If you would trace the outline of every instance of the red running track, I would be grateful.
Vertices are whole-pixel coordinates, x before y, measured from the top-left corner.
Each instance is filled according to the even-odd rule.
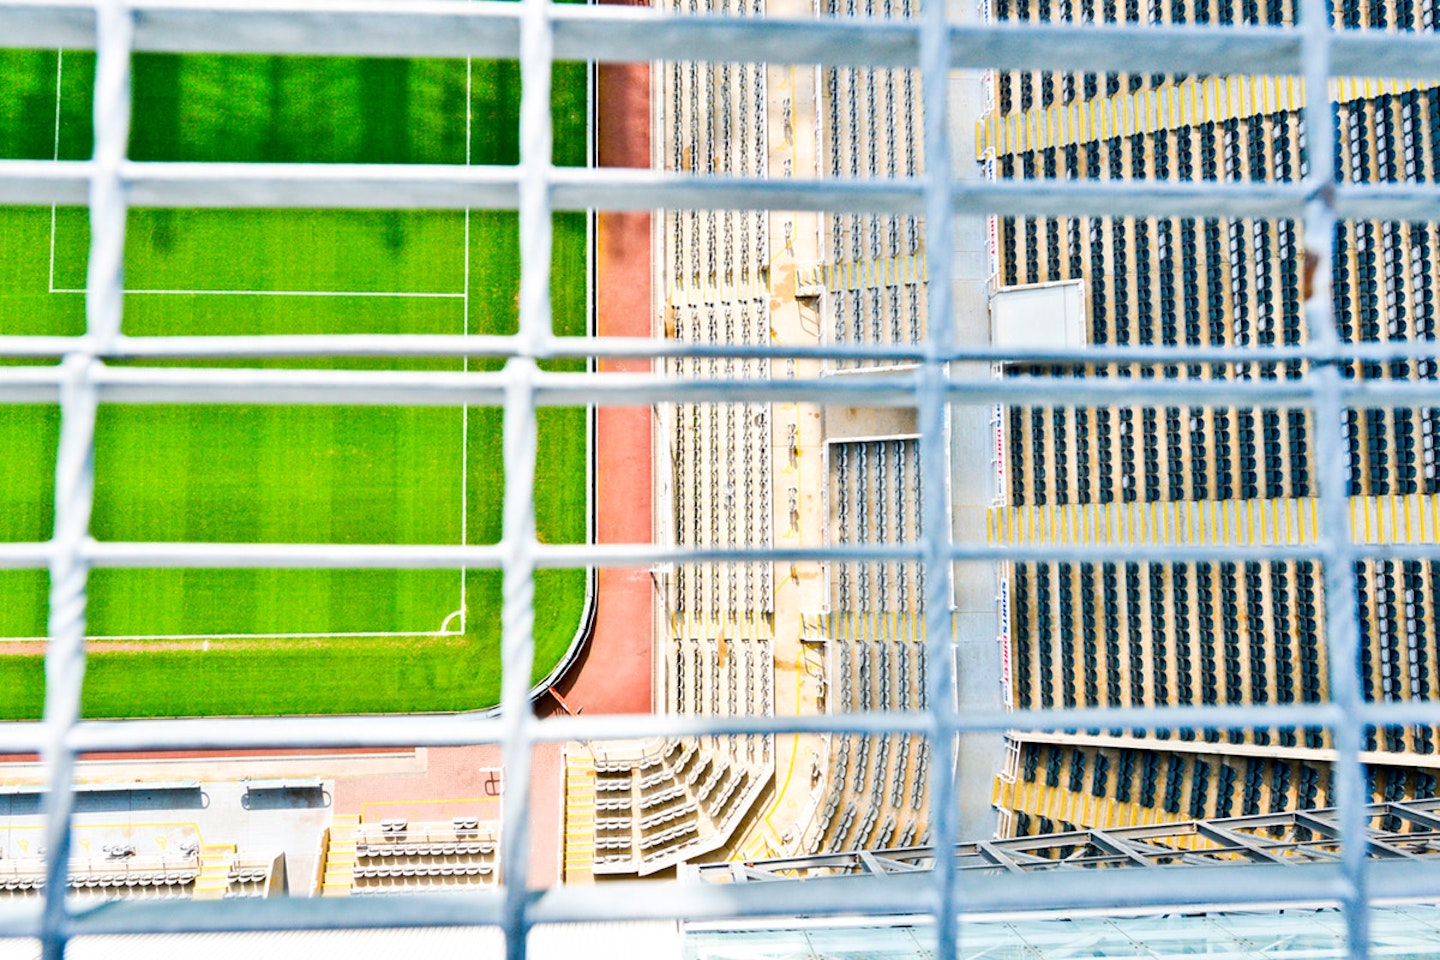
[[[594,633],[570,670],[538,704],[538,713],[648,713],[652,710],[653,591],[649,569],[604,568],[598,572]],[[601,543],[651,543],[653,536],[653,442],[650,407],[600,407],[595,438],[597,539]],[[599,336],[651,337],[651,215],[643,213],[602,212],[597,215],[595,259],[597,332]],[[596,71],[596,134],[600,167],[650,168],[650,69],[648,64],[601,64]],[[531,788],[532,842],[531,885],[545,888],[561,880],[564,787],[559,745],[546,744],[536,748]],[[649,360],[601,360],[600,372],[649,372]],[[600,0],[619,5],[647,6],[645,0]]]
[[[652,709],[653,586],[649,569],[600,569],[594,635],[567,675],[556,685],[565,707],[553,696],[542,698],[540,712],[647,713]],[[597,414],[596,458],[597,540],[602,543],[652,543],[653,477],[651,409],[647,407],[601,408]],[[600,336],[651,337],[651,216],[647,213],[598,213],[596,231],[597,330]],[[650,67],[643,64],[602,64],[597,71],[596,130],[600,167],[649,168],[651,157],[650,120]],[[601,372],[649,372],[649,359],[601,360]],[[612,0],[619,5],[647,5],[633,0]]]

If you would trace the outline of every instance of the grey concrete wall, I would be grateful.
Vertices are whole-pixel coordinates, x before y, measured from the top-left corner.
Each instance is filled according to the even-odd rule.
[[[954,595],[956,624],[955,663],[959,709],[992,711],[1001,706],[997,568],[990,563],[964,563],[955,565]],[[984,541],[986,512],[994,499],[991,410],[988,405],[953,407],[950,421],[952,532],[957,542]],[[989,344],[987,218],[976,216],[955,217],[951,225],[953,256],[951,267],[955,331],[958,344]],[[1000,734],[963,735],[957,749],[961,835],[967,838],[985,838],[994,834],[996,818],[990,803],[994,778],[1003,763],[1004,741]],[[951,74],[948,100],[952,174],[960,181],[983,178],[984,171],[975,160],[975,124],[986,109],[982,73],[959,70]],[[971,0],[948,0],[947,12],[952,22],[978,22],[978,6]],[[956,376],[989,379],[988,364],[968,364],[953,370]]]

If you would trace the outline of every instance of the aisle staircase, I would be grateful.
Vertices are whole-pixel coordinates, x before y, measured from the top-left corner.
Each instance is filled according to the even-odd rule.
[[[223,899],[229,884],[230,867],[235,858],[237,847],[233,844],[205,844],[200,851],[200,869],[195,881],[192,894],[193,900],[216,900]]]
[[[565,883],[594,883],[593,871],[595,851],[595,762],[589,755],[573,756],[567,752],[565,764],[564,879]]]
[[[328,897],[349,896],[353,890],[356,854],[356,838],[360,818],[355,815],[336,815],[327,833],[322,870],[321,896]]]

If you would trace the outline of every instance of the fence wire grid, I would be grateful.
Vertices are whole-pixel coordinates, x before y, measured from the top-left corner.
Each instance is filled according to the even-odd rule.
[[[537,742],[734,733],[909,732],[936,743],[930,842],[941,851],[962,840],[951,746],[959,734],[1111,727],[1317,726],[1334,735],[1337,820],[1345,839],[1365,837],[1368,800],[1360,754],[1365,726],[1440,722],[1440,703],[1368,703],[1359,686],[1354,561],[1363,557],[1440,558],[1435,546],[1352,544],[1340,430],[1344,406],[1440,405],[1440,384],[1344,379],[1342,362],[1430,357],[1429,344],[1349,344],[1338,334],[1329,295],[1333,226],[1339,217],[1424,221],[1440,214],[1440,185],[1336,183],[1330,104],[1318,97],[1307,103],[1310,166],[1301,180],[1268,183],[1004,182],[956,178],[948,104],[951,72],[984,69],[1289,74],[1322,91],[1333,77],[1373,73],[1440,79],[1440,42],[1430,36],[1332,30],[1324,0],[1302,0],[1296,27],[1008,25],[949,21],[943,3],[925,2],[914,20],[700,16],[522,0],[518,2],[297,2],[0,0],[0,45],[96,50],[93,158],[85,161],[0,161],[0,203],[88,205],[91,227],[84,334],[68,338],[0,335],[0,357],[59,360],[58,365],[0,367],[0,402],[59,404],[54,536],[45,543],[0,543],[0,568],[48,569],[51,582],[44,721],[0,726],[0,752],[40,752],[48,766],[47,883],[41,904],[0,904],[0,929],[42,939],[46,957],[62,957],[67,940],[79,934],[500,924],[516,960],[534,924],[575,920],[930,911],[936,918],[938,955],[956,956],[959,913],[1215,902],[1249,907],[1319,901],[1343,905],[1352,956],[1367,955],[1367,906],[1373,896],[1440,896],[1440,872],[1405,865],[1371,868],[1364,841],[1347,842],[1338,864],[1277,871],[1256,869],[1124,874],[968,879],[943,855],[925,876],[773,890],[662,883],[528,891],[528,795],[518,790],[506,812],[500,892],[340,903],[295,899],[237,905],[119,903],[78,913],[65,900],[77,755],[91,750],[500,743],[512,783],[528,783],[531,749]],[[949,646],[953,562],[969,560],[1114,560],[1109,548],[956,542],[943,496],[924,498],[923,535],[911,544],[796,549],[539,544],[533,504],[538,407],[573,404],[626,405],[678,401],[845,402],[916,408],[924,489],[948,489],[947,419],[955,404],[1121,401],[1310,409],[1315,414],[1320,538],[1309,545],[1247,549],[1171,545],[1145,548],[1144,559],[1311,559],[1323,562],[1331,700],[1314,704],[959,711]],[[795,347],[552,336],[550,315],[551,215],[558,210],[797,210],[914,215],[935,226],[962,214],[1295,217],[1317,270],[1304,311],[1310,342],[1294,347],[998,349],[956,343],[950,230],[929,229],[925,332],[912,344]],[[82,721],[88,573],[98,567],[490,568],[503,570],[503,679],[500,716]],[[687,561],[839,561],[918,561],[923,567],[930,668],[925,712],[783,717],[618,716],[535,720],[530,707],[536,569],[561,566],[632,567]],[[500,405],[504,407],[504,537],[493,547],[98,542],[90,536],[95,426],[100,403]],[[130,207],[481,208],[519,210],[521,261],[519,331],[511,337],[131,337],[122,333],[123,251]],[[514,167],[167,164],[129,161],[131,54],[141,51],[517,58],[521,64],[520,163]],[[825,181],[553,167],[550,64],[562,58],[634,62],[696,59],[918,69],[923,92],[923,174]],[[901,375],[754,380],[540,371],[536,361],[558,357],[894,360],[912,365]],[[1304,378],[1278,381],[1070,381],[978,378],[960,362],[1255,363],[1306,360]],[[174,368],[110,365],[131,358],[506,357],[503,371],[455,374]]]

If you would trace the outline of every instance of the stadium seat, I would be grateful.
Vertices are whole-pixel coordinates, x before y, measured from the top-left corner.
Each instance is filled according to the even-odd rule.
[[[1174,679],[1169,670],[1167,650],[1170,618],[1167,613],[1165,601],[1165,586],[1162,566],[1158,564],[1147,564],[1149,595],[1149,621],[1151,644],[1152,681],[1154,701],[1158,705],[1165,705],[1171,702]]]
[[[1065,409],[1056,407],[1052,411],[1052,425],[1051,432],[1054,454],[1052,461],[1054,478],[1053,491],[1055,504],[1067,504],[1069,500],[1068,472],[1072,459],[1069,452],[1068,439],[1068,417]]]
[[[1099,701],[1098,686],[1098,647],[1096,627],[1097,616],[1095,595],[1094,568],[1092,564],[1080,563],[1080,572],[1082,664],[1085,676],[1084,683],[1087,707],[1097,705]],[[1107,663],[1114,663],[1109,658],[1107,652]]]
[[[1245,766],[1245,776],[1241,792],[1241,816],[1250,816],[1259,813],[1261,808],[1264,770],[1263,761],[1252,759],[1248,759]]]
[[[1109,757],[1103,752],[1097,752],[1094,757],[1093,768],[1091,778],[1090,794],[1095,797],[1104,797],[1108,788],[1109,770]]]
[[[1159,777],[1159,763],[1156,754],[1148,750],[1143,753],[1139,777],[1140,785],[1137,802],[1143,807],[1154,807],[1156,803],[1156,795]]]
[[[1114,800],[1123,803],[1131,802],[1134,773],[1135,752],[1130,749],[1121,749],[1119,753],[1115,782]]]
[[[1062,704],[1066,707],[1077,707],[1075,658],[1076,646],[1074,635],[1073,584],[1071,564],[1061,562],[1057,568],[1058,606],[1059,611],[1060,673]]]
[[[1271,765],[1270,804],[1270,812],[1281,812],[1291,808],[1292,802],[1290,795],[1291,781],[1291,768],[1288,763],[1281,761],[1274,761]]]

